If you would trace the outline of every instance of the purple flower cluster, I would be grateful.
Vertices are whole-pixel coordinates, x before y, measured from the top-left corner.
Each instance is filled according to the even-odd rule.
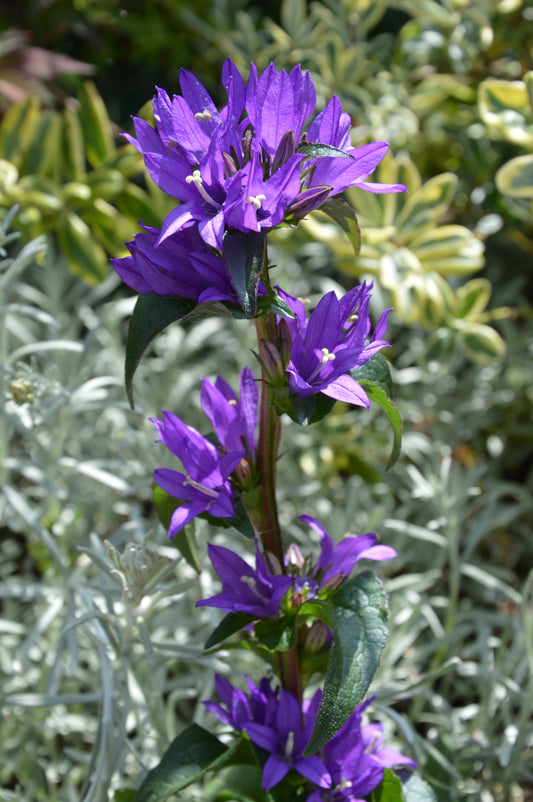
[[[371,326],[368,309],[371,295],[371,286],[364,283],[350,290],[339,300],[333,291],[324,295],[307,319],[304,304],[279,289],[279,293],[294,313],[294,318],[282,318],[282,325],[290,344],[290,352],[286,370],[288,374],[290,390],[301,399],[319,393],[351,404],[369,407],[368,396],[361,386],[348,372],[362,365],[389,343],[383,337],[387,326],[388,310],[383,312],[368,342]]]
[[[370,701],[358,707],[338,733],[324,746],[319,755],[303,756],[313,730],[322,695],[318,689],[311,700],[304,700],[301,707],[295,697],[286,690],[273,689],[268,679],[262,679],[258,687],[246,677],[249,694],[234,687],[223,677],[217,676],[214,683],[221,703],[204,702],[205,706],[224,723],[239,731],[244,731],[252,742],[269,753],[263,769],[262,785],[265,790],[272,788],[285,777],[292,767],[316,787],[307,798],[307,802],[361,802],[361,798],[377,787],[382,780],[385,768],[396,766],[415,766],[414,762],[394,749],[384,746],[383,728],[378,724],[362,725],[361,715]]]
[[[163,421],[152,419],[161,441],[183,464],[185,473],[165,468],[155,469],[154,476],[156,483],[167,493],[183,502],[173,513],[169,529],[169,537],[173,538],[180,530],[196,516],[207,513],[216,518],[232,518],[235,513],[236,489],[231,476],[243,460],[253,460],[255,456],[258,392],[252,372],[248,367],[241,370],[241,398],[237,398],[230,387],[221,377],[213,385],[204,378],[201,399],[203,408],[210,419],[221,446],[219,449],[193,427],[186,424],[171,412],[163,411]]]
[[[392,547],[378,544],[376,535],[372,533],[347,537],[336,545],[323,526],[309,515],[301,515],[300,519],[321,535],[321,547],[318,559],[314,566],[307,566],[298,547],[293,545],[289,547],[285,561],[289,573],[271,573],[256,543],[256,565],[255,570],[237,554],[227,548],[210,544],[208,548],[209,557],[216,572],[222,581],[222,591],[211,598],[199,601],[196,605],[216,607],[228,612],[242,612],[257,618],[273,617],[279,613],[281,602],[291,587],[301,599],[317,597],[331,586],[336,587],[349,577],[357,562],[362,559],[383,560],[394,558],[398,555]]]
[[[319,689],[310,701],[304,701],[302,707],[291,693],[285,690],[272,690],[269,680],[263,679],[259,687],[247,680],[250,693],[246,694],[234,687],[224,678],[217,676],[215,682],[221,704],[205,702],[206,707],[222,721],[237,730],[246,732],[252,742],[269,752],[263,771],[263,788],[267,790],[278,784],[292,768],[321,788],[330,788],[332,779],[322,760],[316,754],[305,758],[303,754],[312,734],[322,694]]]
[[[134,118],[135,136],[124,135],[143,156],[149,175],[164,192],[180,201],[163,222],[161,230],[149,228],[128,245],[132,256],[113,260],[113,265],[124,281],[136,290],[193,299],[200,304],[209,300],[235,300],[234,288],[224,263],[224,235],[229,231],[265,233],[285,222],[293,222],[353,185],[374,192],[405,192],[403,184],[376,184],[366,180],[385,156],[389,145],[384,141],[353,148],[349,140],[350,120],[336,96],[308,123],[316,105],[316,92],[311,76],[297,65],[288,73],[271,65],[259,76],[253,63],[247,85],[230,58],[223,65],[222,82],[227,94],[227,103],[219,112],[206,89],[193,74],[183,69],[180,74],[181,95],[170,96],[160,88],[152,101],[156,128],[139,118]]]

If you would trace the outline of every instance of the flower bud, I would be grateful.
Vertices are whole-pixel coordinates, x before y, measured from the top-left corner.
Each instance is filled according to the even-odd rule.
[[[259,344],[259,354],[258,359],[269,381],[275,386],[282,386],[285,382],[285,369],[279,352],[273,343],[266,339],[262,339]]]
[[[318,652],[328,641],[332,636],[331,630],[329,628],[323,621],[315,620],[308,631],[305,643],[305,648],[307,652],[314,653]]]

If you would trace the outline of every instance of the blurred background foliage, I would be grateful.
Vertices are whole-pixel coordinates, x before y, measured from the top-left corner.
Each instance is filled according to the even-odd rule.
[[[365,277],[374,280],[375,310],[393,305],[388,350],[404,425],[403,458],[388,475],[383,471],[391,446],[384,416],[336,406],[333,415],[306,429],[287,422],[279,477],[283,522],[288,538],[305,543],[296,519],[302,511],[315,515],[335,537],[373,529],[401,555],[384,573],[391,602],[391,636],[376,685],[377,702],[393,743],[413,754],[440,801],[529,802],[533,799],[533,503],[533,326],[533,7],[522,0],[130,0],[28,0],[24,4],[0,0],[0,521],[4,558],[0,566],[2,800],[105,801],[154,763],[171,738],[191,720],[207,723],[200,700],[212,694],[212,670],[256,671],[250,654],[203,654],[202,645],[217,613],[193,610],[195,598],[216,592],[205,571],[198,577],[180,561],[158,522],[152,501],[151,470],[163,460],[148,419],[168,407],[205,432],[198,401],[201,376],[235,378],[253,346],[242,322],[215,319],[168,330],[157,340],[136,376],[137,410],[129,411],[122,386],[123,342],[134,300],[107,265],[138,229],[137,222],[160,225],[169,203],[147,178],[139,155],[119,137],[135,113],[147,117],[155,84],[178,93],[180,67],[194,71],[221,105],[220,67],[229,55],[246,75],[250,63],[290,68],[298,62],[312,71],[321,105],[335,92],[353,119],[353,144],[385,138],[392,147],[375,180],[404,181],[410,195],[377,196],[352,189],[346,196],[357,210],[363,245],[356,258],[346,237],[319,213],[271,238],[272,260],[278,283],[315,302],[328,289],[342,290]]]

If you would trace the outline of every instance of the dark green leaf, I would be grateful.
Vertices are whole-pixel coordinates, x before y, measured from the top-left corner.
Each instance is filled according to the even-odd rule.
[[[305,754],[313,754],[324,746],[343,725],[364,697],[377,668],[387,635],[387,601],[381,582],[370,572],[364,572],[341,586],[330,598],[334,611],[334,636],[332,650],[325,681],[322,701],[318,714],[314,732]]]
[[[222,620],[210,636],[206,642],[204,648],[209,649],[242,629],[255,618],[242,612],[228,613]]]
[[[431,787],[422,779],[418,776],[414,774],[409,779],[403,786],[404,798],[405,802],[437,802],[437,798]]]
[[[323,212],[333,219],[342,229],[346,233],[352,244],[355,254],[358,255],[361,247],[361,234],[357,219],[355,210],[344,200],[339,198],[324,204],[320,207],[320,211]]]
[[[271,650],[279,652],[285,651],[293,647],[296,642],[296,634],[294,618],[283,617],[274,619],[263,619],[255,625],[254,630],[256,636],[262,645]]]
[[[197,552],[193,525],[189,524],[174,536],[172,542],[178,549],[186,561],[198,574],[202,570],[199,558]],[[159,519],[167,531],[169,528],[172,515],[181,502],[174,497],[169,495],[158,486],[154,485],[153,495]]]
[[[199,778],[207,771],[221,765],[232,750],[223,744],[215,737],[196,724],[192,724],[173,740],[159,764],[153,769],[148,774],[134,798],[134,802],[161,802],[170,796]]]
[[[291,393],[290,398],[291,406],[285,410],[295,422],[304,425],[318,422],[331,412],[336,400],[321,393],[303,398]]]
[[[249,232],[245,233],[235,229],[228,229],[224,235],[223,240],[223,254],[229,276],[238,298],[247,316],[252,317],[256,314],[257,294],[258,286],[263,267],[266,235],[260,232]]]
[[[164,297],[151,293],[139,295],[130,321],[126,347],[125,373],[126,389],[131,408],[134,408],[132,383],[134,374],[145,351],[156,336],[173,322],[184,319],[190,314],[194,307],[193,303],[177,297]]]
[[[320,143],[300,143],[297,148],[297,152],[303,153],[310,158],[325,157],[339,157],[352,159],[353,157],[346,152],[333,146]]]
[[[393,430],[393,446],[392,451],[386,466],[387,471],[394,464],[400,455],[402,431],[402,422],[401,417],[395,405],[382,389],[378,385],[373,382],[359,379],[359,382],[368,395],[371,401],[373,401],[384,411],[388,418]]]
[[[393,385],[389,365],[385,357],[382,353],[377,353],[364,364],[351,372],[352,377],[358,381],[365,380],[372,382],[382,389],[391,400],[393,396]]]
[[[114,799],[114,802],[133,802],[136,793],[134,789],[123,789],[115,791],[113,799]]]
[[[265,296],[259,296],[257,300],[257,310],[263,312],[272,312],[283,317],[288,317],[293,318],[295,317],[294,313],[287,303],[279,296],[274,291],[271,295]]]
[[[378,787],[371,793],[370,802],[405,802],[405,798],[403,793],[401,781],[390,769],[386,768],[384,772],[384,776],[382,781]]]

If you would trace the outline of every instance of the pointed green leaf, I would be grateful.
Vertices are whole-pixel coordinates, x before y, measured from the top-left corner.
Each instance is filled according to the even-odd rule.
[[[178,736],[172,742],[158,765],[150,771],[134,798],[134,802],[162,802],[170,796],[186,786],[202,777],[205,772],[222,764],[231,749],[221,743],[218,739],[196,724],[192,724]]]
[[[392,398],[393,392],[393,388],[392,379],[388,362],[384,355],[380,351],[359,368],[351,371],[352,377],[358,381],[365,380],[374,383],[384,391],[389,398]]]
[[[84,133],[87,159],[91,165],[96,168],[104,162],[114,154],[115,148],[113,139],[111,122],[107,113],[106,106],[95,85],[88,80],[83,85],[79,93],[80,108],[79,117]]]
[[[272,293],[267,296],[259,296],[257,300],[257,311],[264,312],[272,312],[280,316],[285,317],[294,318],[295,314],[286,302],[273,290]]]
[[[86,172],[85,151],[85,146],[82,127],[77,113],[68,107],[64,109],[62,117],[63,124],[62,129],[62,171],[68,180],[75,181],[83,181]]]
[[[387,601],[382,585],[378,578],[370,572],[364,572],[342,585],[330,598],[334,610],[333,645],[324,686],[323,696],[314,731],[306,751],[308,755],[319,751],[344,724],[365,695],[378,665],[387,635]]]
[[[384,772],[383,780],[377,788],[372,791],[370,798],[370,802],[405,802],[405,798],[403,793],[402,784],[399,778],[395,775],[391,769],[386,768]]]
[[[333,146],[320,143],[303,143],[298,145],[297,151],[306,155],[310,158],[325,157],[332,157],[353,158],[350,154]]]
[[[320,599],[311,599],[306,601],[299,607],[297,617],[300,619],[312,618],[317,619],[323,622],[332,630],[334,625],[333,614],[333,608],[330,602]]]
[[[356,213],[352,206],[342,199],[336,199],[321,206],[320,211],[332,218],[342,229],[346,233],[352,244],[356,256],[358,255],[361,247],[361,232],[357,220]]]
[[[294,647],[296,643],[296,637],[295,622],[294,618],[282,617],[280,618],[274,618],[261,619],[254,627],[255,634],[261,644],[271,651],[282,652]]]
[[[413,774],[403,786],[404,798],[405,802],[437,802],[437,798],[433,790],[425,781],[415,774]]]
[[[254,617],[242,612],[228,613],[222,620],[212,633],[206,642],[204,648],[209,649],[242,629],[255,619]]]
[[[109,269],[108,259],[104,250],[96,240],[89,226],[76,214],[70,211],[63,211],[58,218],[56,231],[61,252],[66,261],[71,272],[81,277],[87,284],[92,285],[98,284],[108,275]]]
[[[400,414],[394,403],[378,385],[370,381],[357,379],[367,394],[370,400],[375,402],[386,414],[393,429],[393,444],[392,451],[386,466],[386,470],[390,469],[398,459],[401,450],[402,422]]]
[[[223,254],[229,276],[238,298],[247,316],[252,318],[256,313],[257,290],[263,266],[266,235],[261,232],[250,232],[244,233],[235,229],[230,229],[224,234],[223,243]]]
[[[172,544],[177,547],[180,552],[189,565],[199,574],[202,570],[196,547],[196,543],[194,535],[194,529],[192,524],[188,524],[181,531],[176,534],[172,540]],[[167,531],[169,528],[172,515],[181,502],[167,493],[158,486],[154,484],[153,493],[154,499],[159,519]]]
[[[194,307],[192,303],[177,297],[165,297],[150,293],[139,295],[130,321],[126,346],[125,373],[126,390],[131,407],[134,408],[132,383],[135,372],[145,351],[155,337],[173,322],[184,319],[190,314]]]

